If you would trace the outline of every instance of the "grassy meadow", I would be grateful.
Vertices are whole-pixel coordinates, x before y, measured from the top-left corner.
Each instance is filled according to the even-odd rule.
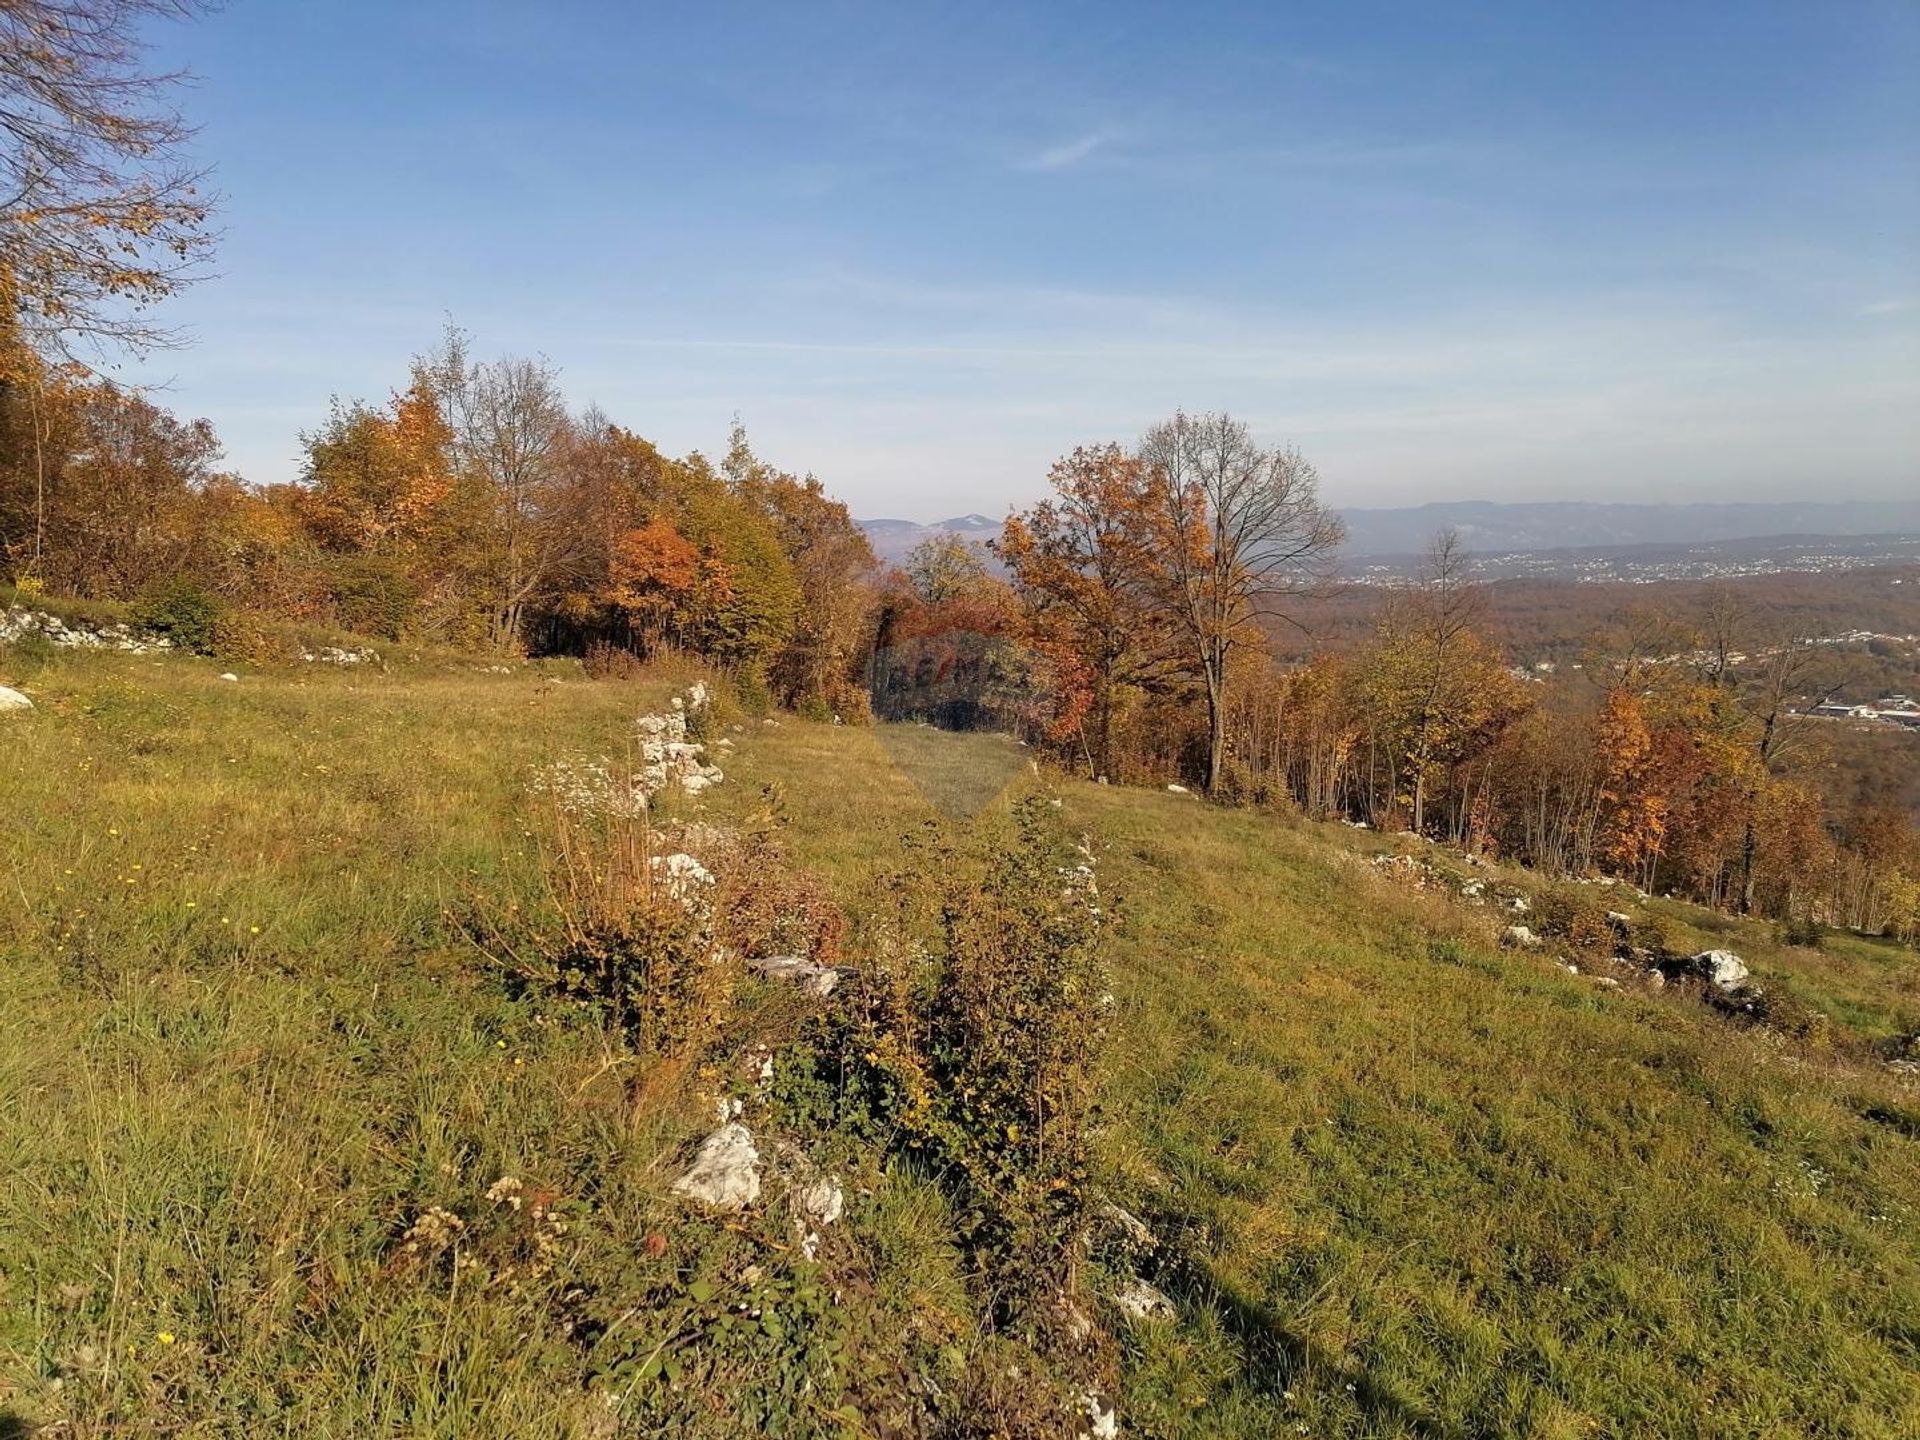
[[[635,1086],[603,1029],[504,980],[460,917],[535,903],[548,802],[528,782],[555,759],[622,755],[633,721],[690,676],[590,682],[569,666],[254,669],[227,683],[210,661],[61,656],[21,679],[37,705],[0,728],[0,1435],[907,1435],[963,1375],[1001,1361],[969,1298],[947,1196],[928,1176],[841,1148],[849,1213],[810,1261],[777,1215],[697,1216],[668,1193],[725,1077],[693,1072]],[[1620,985],[1496,943],[1503,916],[1393,884],[1368,862],[1387,839],[1042,774],[1006,739],[756,719],[727,710],[728,778],[701,810],[720,825],[777,812],[781,846],[859,918],[880,904],[912,829],[992,830],[1015,794],[1044,788],[1091,847],[1122,919],[1107,952],[1116,1004],[1096,1116],[1100,1190],[1154,1230],[1138,1269],[1177,1303],[1173,1320],[1129,1320],[1098,1298],[1118,1276],[1089,1270],[1100,1333],[1112,1336],[1121,1435],[1202,1437],[1912,1436],[1920,1433],[1920,1090],[1870,1049],[1920,1015],[1915,955],[1852,938],[1794,951],[1757,928],[1655,903],[1688,940],[1729,946],[1824,1025],[1793,1036],[1719,1015],[1684,986]],[[791,1033],[785,997],[744,991],[736,1049]],[[445,1254],[424,1242],[435,1224],[461,1232]],[[607,1377],[642,1377],[616,1408]]]

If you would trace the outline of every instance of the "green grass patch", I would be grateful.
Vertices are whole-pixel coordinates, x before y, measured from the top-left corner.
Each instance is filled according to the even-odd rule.
[[[777,1207],[730,1224],[693,1214],[666,1191],[689,1139],[711,1122],[689,1083],[634,1106],[600,1028],[498,982],[454,919],[469,900],[538,890],[536,768],[566,756],[621,755],[635,711],[661,702],[677,675],[602,683],[558,667],[253,668],[224,683],[214,662],[69,655],[34,677],[35,708],[0,725],[0,1392],[0,1433],[60,1420],[75,1434],[865,1434],[915,1422],[906,1396],[961,1393],[985,1356],[949,1187],[910,1163],[849,1169],[849,1218],[811,1267]],[[1613,989],[1493,942],[1504,916],[1396,887],[1365,863],[1382,838],[1028,773],[1027,752],[1001,739],[781,720],[742,720],[709,819],[782,815],[781,843],[853,909],[856,946],[901,861],[900,836],[932,822],[965,834],[1002,826],[1012,799],[1051,785],[1067,828],[1090,839],[1122,925],[1107,956],[1116,1000],[1092,1130],[1103,1191],[1148,1222],[1159,1243],[1129,1261],[1177,1302],[1173,1321],[1129,1321],[1101,1299],[1125,1274],[1103,1251],[1089,1269],[1096,1320],[1116,1338],[1122,1432],[1158,1436],[1909,1436],[1920,1431],[1920,1157],[1913,1084],[1863,1051],[1916,1010],[1913,954],[1842,935],[1814,953],[1656,901],[1685,938],[1721,942],[1861,1045],[1810,1046],[1721,1017],[1681,990]],[[505,1176],[548,1198],[564,1229],[548,1236],[490,1193]],[[435,1207],[461,1222],[457,1244],[430,1242]]]

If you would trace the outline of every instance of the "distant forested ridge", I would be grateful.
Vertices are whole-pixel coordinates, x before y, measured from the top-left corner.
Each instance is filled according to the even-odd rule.
[[[1475,550],[1488,552],[1726,541],[1781,536],[1848,536],[1920,532],[1920,500],[1844,502],[1769,502],[1674,504],[1454,501],[1399,508],[1348,508],[1339,512],[1348,532],[1348,554],[1355,556],[1418,555],[1438,529],[1452,529]]]

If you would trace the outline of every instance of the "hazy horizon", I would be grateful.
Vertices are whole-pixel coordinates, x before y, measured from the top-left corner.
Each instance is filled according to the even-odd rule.
[[[225,201],[219,275],[167,309],[197,343],[120,372],[128,380],[172,379],[168,405],[215,422],[235,468],[255,482],[295,478],[301,431],[323,420],[330,394],[382,398],[450,314],[473,333],[478,354],[544,353],[570,393],[675,452],[718,450],[737,411],[768,458],[816,474],[861,516],[993,514],[1037,496],[1054,457],[1089,440],[1129,440],[1176,406],[1228,409],[1315,460],[1331,504],[1380,508],[1438,500],[1905,499],[1920,479],[1920,165],[1920,10],[1891,4],[1556,7],[1117,7],[1036,15],[966,6],[717,7],[654,21],[615,5],[351,5],[239,5],[158,34],[164,58],[201,76],[184,101]]]

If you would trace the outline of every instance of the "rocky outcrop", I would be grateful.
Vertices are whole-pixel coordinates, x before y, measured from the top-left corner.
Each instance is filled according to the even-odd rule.
[[[670,897],[689,907],[702,903],[706,894],[715,884],[715,876],[692,855],[684,853],[651,856],[649,865],[662,889]]]
[[[686,693],[672,697],[667,711],[639,715],[634,722],[639,739],[634,767],[619,767],[606,756],[562,758],[536,771],[530,788],[554,796],[561,809],[574,814],[606,814],[635,818],[648,811],[656,797],[673,785],[692,798],[725,779],[720,767],[706,763],[704,745],[689,738],[689,716],[702,716],[712,701],[706,685],[696,682]]]
[[[1134,1278],[1113,1292],[1109,1298],[1122,1313],[1135,1320],[1171,1320],[1176,1314],[1176,1307],[1170,1298],[1145,1280]]]

